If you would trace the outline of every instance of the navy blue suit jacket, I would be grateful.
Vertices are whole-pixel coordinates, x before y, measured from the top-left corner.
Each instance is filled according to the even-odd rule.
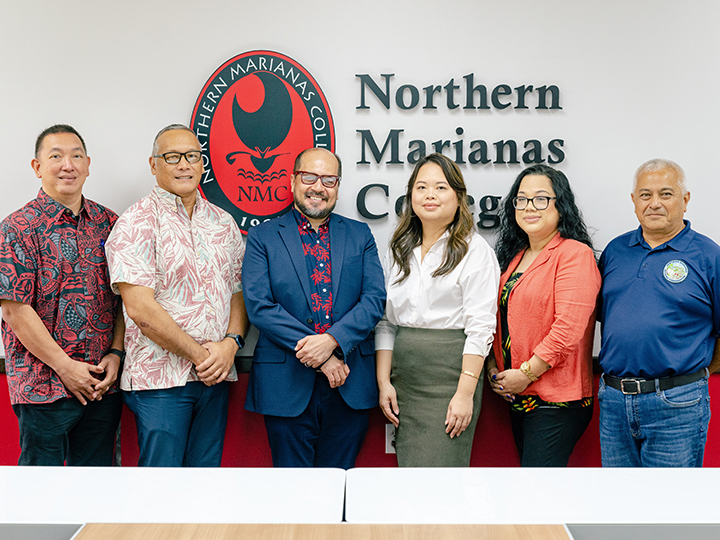
[[[251,228],[248,233],[242,273],[243,291],[249,319],[260,331],[251,369],[245,408],[250,411],[277,416],[294,417],[302,413],[310,401],[316,377],[316,370],[307,368],[297,359],[294,348],[301,338],[315,333],[314,326],[319,313],[314,313],[311,307],[311,287],[297,223],[292,210],[281,217]],[[344,354],[350,373],[339,391],[346,403],[354,409],[368,409],[379,404],[375,372],[373,329],[383,315],[385,300],[384,278],[373,235],[366,224],[331,213],[329,226],[332,276],[333,324],[328,331],[338,343]]]

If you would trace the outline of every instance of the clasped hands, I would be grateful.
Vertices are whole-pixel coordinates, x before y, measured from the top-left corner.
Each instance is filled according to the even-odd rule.
[[[333,355],[333,352],[338,345],[334,338],[327,333],[306,336],[298,341],[295,348],[297,359],[307,367],[316,369],[319,367],[328,379],[331,388],[335,388],[343,385],[350,371],[348,367],[344,362]]]
[[[522,393],[529,385],[531,381],[523,372],[518,369],[508,369],[500,372],[497,367],[490,367],[487,372],[488,380],[493,391],[509,402],[513,402],[516,395]]]
[[[57,373],[65,387],[84,405],[89,401],[100,401],[116,380],[120,366],[120,360],[118,356],[111,353],[104,356],[98,365],[94,365],[69,359],[63,367],[58,369]],[[100,381],[97,377],[105,373],[105,377]]]
[[[207,351],[208,355],[200,364],[196,365],[196,371],[201,381],[208,386],[218,384],[226,379],[234,363],[236,353],[238,348],[236,342],[231,339],[224,339],[218,342],[207,342],[201,345]]]

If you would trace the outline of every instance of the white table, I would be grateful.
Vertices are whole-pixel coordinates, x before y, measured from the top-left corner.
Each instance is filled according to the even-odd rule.
[[[343,514],[345,471],[340,469],[217,468],[211,469],[40,467],[0,467],[0,523],[15,524],[148,523],[341,523]]]
[[[649,523],[658,524],[681,523],[689,524],[720,523],[718,504],[720,497],[720,469],[612,469],[590,468],[541,469],[500,468],[436,469],[357,468],[347,472],[346,499],[346,519],[349,523],[472,524],[612,524]]]

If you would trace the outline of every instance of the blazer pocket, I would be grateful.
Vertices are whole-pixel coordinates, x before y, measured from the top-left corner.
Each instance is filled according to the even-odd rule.
[[[358,347],[362,356],[374,356],[375,351],[374,337],[372,333],[370,339],[366,339],[360,343]]]
[[[276,348],[256,347],[253,357],[253,362],[262,363],[285,363],[287,354],[285,351]]]

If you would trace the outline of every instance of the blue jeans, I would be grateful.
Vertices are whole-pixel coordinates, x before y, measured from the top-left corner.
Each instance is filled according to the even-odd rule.
[[[140,453],[138,465],[154,467],[220,467],[228,412],[228,383],[224,382],[209,387],[197,380],[183,386],[165,389],[123,392],[126,405],[135,414]]]
[[[710,418],[710,400],[707,375],[698,381],[664,391],[633,395],[625,395],[619,390],[606,386],[601,376],[598,395],[600,410],[599,425],[603,467],[702,467],[708,426]]]

